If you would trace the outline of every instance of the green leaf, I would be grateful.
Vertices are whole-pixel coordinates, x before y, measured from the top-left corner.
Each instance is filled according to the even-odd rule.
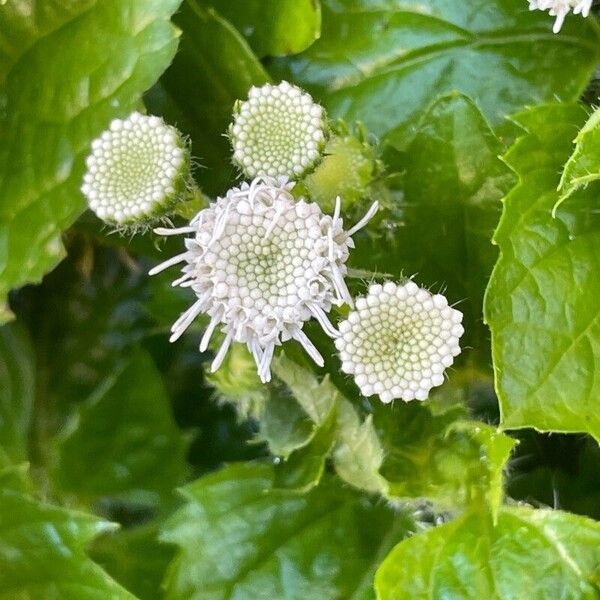
[[[485,318],[491,329],[496,387],[500,402],[502,427],[509,429],[526,427],[563,432],[588,432],[600,440],[600,416],[595,406],[600,392],[600,382],[595,374],[600,370],[600,315],[597,308],[600,289],[597,268],[600,257],[600,215],[590,209],[600,190],[600,184],[596,182],[577,192],[558,211],[554,219],[551,214],[558,198],[557,188],[560,170],[571,152],[571,142],[586,116],[583,107],[551,105],[539,107],[517,116],[516,121],[528,132],[518,140],[505,157],[506,162],[519,174],[519,184],[505,197],[503,216],[494,238],[501,252],[486,293]]]
[[[598,564],[600,560],[600,525],[592,520],[557,511],[510,507],[504,507],[500,513],[497,525],[493,525],[491,517],[484,513],[467,513],[461,518],[403,541],[390,553],[378,570],[375,584],[379,600],[447,598],[458,600],[493,598],[500,600],[512,600],[516,598],[529,598],[537,600],[553,600],[558,598],[597,599],[600,592]]]
[[[362,420],[353,405],[347,399],[342,399],[339,403],[337,412],[338,416],[338,427],[337,438],[332,457],[336,472],[343,480],[357,488],[370,492],[374,492],[388,494],[388,482],[381,476],[379,472],[384,460],[384,450],[373,424],[371,414]]]
[[[406,171],[403,198],[391,220],[386,240],[372,240],[370,245],[361,245],[360,265],[398,272],[399,265],[408,274],[416,273],[416,280],[423,285],[443,290],[452,303],[460,301],[458,307],[465,315],[465,334],[461,342],[467,356],[487,366],[489,362],[489,333],[482,323],[482,311],[484,291],[498,253],[489,242],[501,213],[501,199],[509,189],[515,177],[498,157],[502,150],[501,145],[477,107],[466,97],[455,94],[436,100],[417,127],[402,166]]]
[[[204,191],[211,194],[222,194],[235,178],[236,172],[231,163],[231,152],[228,140],[224,136],[231,120],[234,101],[246,97],[251,85],[261,85],[270,79],[244,39],[229,22],[218,15],[214,10],[205,8],[196,0],[187,0],[174,20],[183,32],[179,50],[171,66],[162,77],[159,85],[146,97],[146,104],[153,112],[166,116],[169,121],[177,123],[180,129],[191,136],[194,155],[205,169],[198,170],[197,177]]]
[[[162,540],[177,544],[178,555],[171,565],[165,583],[167,599],[196,597],[217,600],[226,598],[264,600],[283,598],[290,600],[313,598],[337,600],[341,598],[373,599],[372,580],[374,568],[392,545],[405,536],[413,527],[412,520],[402,513],[396,513],[380,503],[375,503],[330,480],[309,493],[302,495],[273,488],[274,470],[267,465],[237,464],[199,480],[182,490],[189,503],[176,514],[164,531]]]
[[[144,504],[153,505],[171,494],[173,488],[181,482],[186,472],[186,442],[175,424],[171,415],[169,399],[160,375],[148,354],[140,349],[132,349],[125,367],[109,377],[79,413],[77,426],[60,445],[60,462],[55,474],[61,490],[75,494],[81,499],[96,500],[103,496]]]
[[[273,360],[272,368],[277,377],[282,380],[289,389],[296,400],[317,426],[323,423],[335,406],[340,395],[339,391],[330,382],[327,374],[321,382],[309,371],[301,367],[283,354]]]
[[[452,2],[445,0],[353,0],[346,2],[323,0],[323,36],[302,55],[277,60],[272,70],[279,76],[291,79],[315,93],[334,117],[340,117],[349,122],[362,120],[370,131],[404,150],[424,110],[441,94],[458,91],[472,97],[493,126],[501,124],[505,116],[528,105],[556,99],[567,101],[578,98],[590,78],[599,56],[598,29],[592,18],[584,21],[577,17],[568,17],[560,36],[551,32],[551,19],[540,11],[529,12],[521,0],[487,0],[484,10],[479,0]]]
[[[85,208],[79,187],[90,142],[106,127],[112,118],[128,114],[138,105],[141,94],[153,84],[172,59],[177,45],[176,31],[168,20],[181,0],[152,0],[140,3],[135,0],[105,0],[101,2],[60,3],[50,0],[35,3],[9,2],[0,8],[0,38],[10,50],[9,70],[4,77],[4,89],[0,89],[0,103],[3,107],[0,123],[0,195],[3,199],[0,209],[0,305],[4,304],[9,290],[38,280],[65,256],[60,235]],[[35,29],[32,13],[43,22],[40,30]],[[16,23],[23,25],[24,37],[11,28]]]
[[[7,462],[19,463],[28,459],[28,443],[35,392],[35,360],[28,336],[24,330],[15,324],[0,327],[0,452],[5,455]]]
[[[269,56],[282,56],[299,53],[306,49],[320,36],[321,26],[321,10],[319,0],[280,0],[273,2],[266,0],[246,0],[241,3],[233,3],[226,0],[207,0],[207,3],[233,24],[245,37],[249,44],[259,57]]]
[[[275,465],[275,487],[285,489],[294,490],[304,493],[318,485],[324,473],[326,460],[334,444],[337,427],[337,420],[336,415],[337,407],[333,406],[330,413],[318,427],[309,443],[305,446],[293,452],[287,459],[281,460]]]
[[[384,450],[384,458],[380,472],[389,484],[388,495],[397,499],[425,498],[442,508],[458,508],[485,499],[493,512],[497,511],[502,498],[502,473],[515,441],[486,424],[459,420],[465,413],[460,406],[435,415],[428,406],[418,403],[399,403],[390,406],[386,405],[378,406],[375,410],[373,422]]]
[[[577,190],[596,180],[600,179],[600,109],[597,109],[589,118],[574,140],[576,147],[565,166],[559,185],[560,197],[555,208],[563,201],[570,196]]]
[[[350,401],[346,399],[332,383],[327,374],[320,382],[315,376],[313,372],[288,358],[284,353],[273,360],[273,371],[287,385],[295,400],[311,418],[314,425],[314,431],[318,431],[333,412],[336,418],[333,447],[330,447],[335,468],[340,477],[355,487],[368,491],[385,493],[388,485],[378,473],[383,460],[383,452],[369,416],[363,422]]]
[[[0,448],[0,490],[11,490],[24,493],[29,492],[32,486],[29,477],[29,467],[28,463],[24,463],[17,465],[11,464],[9,460]]]
[[[158,524],[163,522],[154,520],[148,524],[132,528],[115,531],[110,531],[95,540],[89,551],[91,557],[114,578],[129,590],[145,600],[158,600],[162,599],[161,583],[170,562],[174,557],[174,548],[158,541]]]
[[[278,382],[273,382],[269,389],[269,394],[259,418],[260,427],[259,440],[267,442],[272,453],[276,456],[286,458],[294,451],[306,446],[315,434],[316,427],[302,407],[296,402],[287,388]]]
[[[113,526],[91,516],[40,503],[13,490],[0,490],[0,598],[10,600],[17,598],[60,598],[66,600],[95,600],[99,598],[134,600],[133,596],[121,587],[85,555],[85,548],[92,539],[101,533],[109,530]]]
[[[338,475],[353,486],[366,491],[380,493],[390,498],[403,500],[427,498],[441,508],[459,508],[474,502],[485,501],[495,514],[500,504],[503,493],[503,468],[516,442],[487,424],[461,420],[466,413],[460,405],[434,415],[429,406],[417,402],[408,404],[401,402],[390,405],[377,404],[372,414],[363,419],[351,402],[340,393],[327,376],[319,382],[313,373],[282,354],[273,361],[273,370],[288,386],[294,397],[313,421],[315,438],[323,425],[324,409],[335,410],[336,420],[331,457]],[[303,469],[317,477],[315,458],[310,444],[293,456],[296,464],[306,456],[309,460]],[[286,405],[291,409],[289,400]]]

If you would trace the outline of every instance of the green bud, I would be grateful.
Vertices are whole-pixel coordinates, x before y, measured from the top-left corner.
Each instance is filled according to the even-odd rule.
[[[251,354],[244,344],[238,343],[233,343],[220,368],[215,372],[206,374],[207,381],[215,387],[223,401],[233,403],[242,418],[258,418],[267,399],[268,389],[261,381],[257,373],[255,361]],[[220,345],[220,336],[216,336],[217,346]]]
[[[302,182],[308,196],[319,204],[324,211],[328,212],[333,210],[337,195],[342,199],[342,204],[345,210],[372,194],[370,188],[373,182],[380,174],[382,170],[381,162],[377,159],[375,147],[368,143],[363,129],[359,127],[356,135],[350,134],[344,124],[339,124],[337,133],[331,137],[324,149],[324,157],[315,170],[304,178]]]

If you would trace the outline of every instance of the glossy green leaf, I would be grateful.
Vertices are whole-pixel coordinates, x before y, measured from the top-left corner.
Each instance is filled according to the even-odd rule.
[[[281,56],[300,53],[307,48],[320,36],[321,24],[320,0],[279,0],[275,3],[268,0],[245,0],[239,4],[228,0],[207,0],[207,3],[233,24],[246,39],[258,56]]]
[[[34,405],[35,383],[35,363],[34,354],[27,333],[20,327],[11,323],[0,328],[0,452],[6,456],[7,462],[19,463],[28,459],[28,448],[29,430],[31,423],[31,415]]]
[[[163,532],[163,540],[178,545],[178,555],[171,565],[165,583],[167,599],[191,598],[271,600],[275,598],[335,600],[346,598],[365,600],[373,598],[372,579],[375,566],[394,544],[405,536],[413,527],[412,520],[402,513],[395,513],[384,505],[360,496],[331,480],[306,495],[273,489],[273,469],[265,465],[237,464],[203,478],[185,488],[183,492],[188,502],[174,517]]]
[[[40,503],[18,492],[10,490],[0,490],[0,599],[13,600],[17,598],[58,598],[66,600],[96,600],[100,598],[108,598],[116,600],[135,600],[133,596],[121,587],[85,555],[85,547],[95,537],[113,527],[91,516]]]
[[[483,513],[468,513],[456,520],[401,542],[387,557],[377,572],[375,583],[379,600],[429,599],[478,600],[485,598],[504,600],[523,598],[535,600],[554,600],[558,598],[585,600],[597,599],[600,593],[598,564],[600,560],[600,525],[588,519],[557,511],[535,510],[529,508],[505,507],[500,513],[497,525],[493,525],[490,515]]]
[[[600,259],[600,215],[589,208],[598,196],[600,184],[596,182],[575,193],[560,207],[554,219],[551,212],[558,198],[557,187],[561,168],[571,153],[571,141],[587,116],[582,107],[551,105],[533,109],[515,118],[526,131],[504,158],[519,176],[519,183],[505,199],[503,215],[495,237],[501,253],[486,294],[486,319],[491,329],[496,385],[501,407],[501,425],[507,429],[524,427],[565,432],[588,432],[600,440],[600,416],[595,405],[600,391],[600,316],[598,312],[600,289],[597,266]]]
[[[433,104],[417,127],[402,166],[405,170],[403,199],[393,211],[385,239],[372,239],[360,246],[360,266],[413,274],[420,285],[444,290],[444,294],[465,314],[465,333],[460,344],[466,350],[460,360],[479,358],[478,362],[487,366],[489,362],[489,333],[482,323],[482,310],[484,290],[497,256],[497,249],[489,242],[501,213],[501,199],[510,188],[515,177],[498,157],[502,150],[501,145],[477,107],[466,97],[455,94],[443,97]]]
[[[181,482],[186,471],[186,444],[171,415],[169,399],[160,375],[148,354],[140,349],[133,349],[124,368],[109,376],[89,401],[79,411],[77,425],[60,445],[60,462],[55,474],[62,490],[93,501],[103,497],[117,498],[143,504],[153,505],[171,494],[173,488]]]
[[[566,164],[559,185],[560,197],[559,204],[580,188],[585,186],[591,182],[600,179],[600,109],[597,109],[590,117],[578,134],[574,141],[576,145],[573,153]]]
[[[160,85],[153,89],[146,99],[147,106],[154,112],[165,116],[191,137],[193,154],[204,168],[198,170],[196,175],[204,191],[211,194],[222,194],[236,178],[236,171],[231,162],[231,152],[229,142],[224,136],[231,120],[234,101],[246,97],[251,85],[260,85],[268,81],[269,77],[245,40],[230,23],[197,0],[187,0],[174,20],[183,32],[179,50],[171,66],[161,78]]]
[[[0,195],[3,199],[0,209],[0,304],[4,305],[7,292],[28,282],[37,281],[65,255],[60,236],[84,209],[84,201],[79,188],[89,144],[114,117],[127,114],[138,105],[141,94],[153,84],[172,59],[176,48],[177,34],[169,19],[179,4],[179,0],[151,0],[141,3],[134,0],[108,0],[100,2],[60,3],[48,0],[43,2],[10,2],[0,7],[0,37],[10,54],[9,69],[4,75],[4,88],[0,90],[0,103],[3,107],[0,125]],[[23,37],[13,27],[15,23],[22,25]],[[42,24],[38,30],[37,18]]]
[[[501,124],[505,116],[528,105],[558,98],[566,101],[578,98],[597,63],[599,54],[598,31],[592,19],[583,22],[579,17],[568,17],[560,36],[551,32],[551,18],[540,11],[529,12],[523,0],[487,0],[484,4],[479,0],[408,0],[323,0],[323,36],[303,54],[277,61],[273,70],[278,76],[292,79],[316,94],[333,116],[351,121],[362,120],[369,130],[403,149],[422,113],[441,94],[458,91],[472,97],[493,126]]]

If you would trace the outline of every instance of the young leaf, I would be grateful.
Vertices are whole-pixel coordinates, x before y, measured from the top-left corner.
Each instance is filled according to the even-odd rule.
[[[272,453],[276,456],[286,458],[293,452],[308,445],[318,429],[303,408],[295,400],[287,388],[275,381],[270,387],[267,400],[259,417],[260,427],[259,440],[267,442]]]
[[[596,375],[600,369],[600,316],[598,312],[600,285],[596,266],[600,260],[600,215],[590,209],[600,189],[597,182],[577,192],[552,217],[552,210],[558,198],[557,187],[561,168],[571,152],[571,142],[586,116],[583,107],[551,105],[538,107],[517,116],[516,121],[527,131],[506,154],[505,160],[519,175],[520,181],[505,199],[503,215],[495,237],[501,253],[486,292],[485,315],[491,330],[497,393],[500,401],[502,426],[507,429],[530,427],[545,431],[588,432],[600,440],[600,416],[594,404],[600,393],[600,382]]]
[[[376,504],[331,480],[309,493],[303,495],[273,488],[274,475],[271,466],[255,464],[236,464],[214,474],[207,476],[184,488],[183,492],[188,502],[172,519],[165,529],[161,539],[178,545],[178,555],[171,565],[165,582],[166,598],[210,597],[214,600],[237,598],[302,600],[309,598],[336,600],[342,598],[373,599],[372,578],[375,566],[394,544],[407,535],[415,525],[407,515],[394,512],[380,503]]]
[[[289,402],[297,402],[311,418],[317,431],[323,426],[325,419],[333,413],[335,414],[335,427],[333,433],[333,446],[328,447],[326,455],[331,449],[335,468],[340,477],[357,488],[372,492],[387,493],[387,484],[378,472],[383,460],[383,452],[369,416],[363,422],[353,406],[331,382],[327,374],[322,381],[318,381],[314,373],[291,360],[286,355],[282,354],[273,361],[273,369],[277,376],[286,384],[293,395]]]
[[[152,85],[176,53],[177,32],[168,20],[181,0],[107,0],[102,2],[35,3],[33,11],[42,22],[49,19],[38,32],[24,23],[20,3],[10,2],[0,7],[0,37],[11,39],[15,34],[11,24],[21,23],[26,33],[11,49],[10,70],[5,74],[4,87],[0,89],[0,102],[4,108],[0,120],[0,236],[3,251],[0,263],[0,313],[10,289],[39,279],[64,256],[60,235],[84,209],[84,202],[79,190],[86,156],[91,140],[104,129],[112,118],[128,114],[138,105],[141,94]],[[5,309],[0,319],[8,316]]]
[[[229,22],[196,0],[187,0],[174,20],[183,32],[179,50],[171,66],[161,79],[160,85],[152,90],[146,99],[147,106],[154,112],[165,116],[191,137],[193,145],[193,153],[205,168],[197,174],[203,189],[212,194],[222,194],[235,177],[235,170],[231,162],[231,152],[229,142],[224,136],[232,119],[232,111],[235,101],[246,97],[251,85],[261,85],[270,80],[269,76],[244,39]]]
[[[576,145],[574,151],[565,166],[559,185],[560,197],[555,208],[578,189],[600,178],[600,109],[597,109],[590,117],[578,134],[574,141]]]
[[[26,332],[14,323],[0,328],[0,453],[4,455],[7,460],[1,462],[17,464],[28,459],[28,441],[31,418],[34,402],[35,380],[35,362],[33,352]]]
[[[282,56],[299,53],[306,49],[321,35],[321,9],[319,0],[280,0],[273,2],[266,0],[246,0],[241,3],[232,3],[226,0],[208,0],[208,4],[215,8],[221,15],[230,21],[245,38],[259,57],[270,56]]]
[[[538,510],[522,507],[503,507],[495,527],[488,513],[470,512],[456,520],[403,541],[394,548],[377,571],[375,584],[379,600],[424,600],[432,598],[454,598],[464,600],[531,598],[549,600],[557,598],[592,599],[598,597],[598,564],[600,560],[600,525],[592,520],[558,511]]]
[[[330,413],[318,427],[309,443],[305,446],[293,452],[287,459],[279,461],[275,467],[275,488],[294,490],[304,493],[310,490],[319,484],[325,470],[326,459],[329,455],[334,445],[337,427],[337,421],[336,417],[337,407],[333,406]]]
[[[334,117],[340,117],[349,122],[362,120],[369,130],[403,149],[422,113],[439,95],[457,90],[473,99],[493,126],[502,123],[505,115],[521,109],[528,104],[556,99],[571,101],[579,97],[597,63],[600,51],[598,29],[592,19],[568,18],[560,36],[552,34],[549,17],[539,11],[529,12],[523,0],[488,0],[483,8],[480,1],[443,2],[436,0],[392,0],[387,2],[323,0],[323,36],[301,55],[278,60],[273,70],[314,92]]]
[[[101,533],[110,530],[112,526],[91,516],[40,503],[16,491],[0,489],[0,593],[3,598],[60,598],[66,600],[95,600],[99,598],[110,598],[116,600],[135,600],[133,596],[121,587],[85,555],[85,548],[92,539]]]
[[[384,450],[384,458],[380,472],[389,484],[388,493],[390,497],[404,500],[412,498],[426,498],[442,508],[457,508],[485,499],[494,514],[498,510],[502,497],[502,473],[515,442],[491,426],[482,423],[459,420],[464,414],[461,408],[450,409],[440,414],[433,414],[429,407],[418,403],[399,403],[389,406],[376,407],[373,422]]]
[[[171,494],[174,487],[181,482],[186,472],[186,442],[172,419],[169,400],[160,375],[147,352],[138,348],[130,351],[128,362],[121,370],[111,375],[97,391],[87,404],[80,409],[76,428],[60,443],[60,461],[55,473],[60,489],[92,502],[102,497],[109,497],[143,504],[154,505]]]

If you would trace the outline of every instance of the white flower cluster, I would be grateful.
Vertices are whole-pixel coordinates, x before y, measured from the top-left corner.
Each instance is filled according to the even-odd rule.
[[[323,108],[312,100],[311,95],[284,81],[277,85],[267,84],[261,87],[251,87],[248,99],[236,106],[233,123],[230,129],[230,136],[233,148],[233,160],[249,178],[253,178],[259,175],[282,176],[291,179],[301,176],[319,160],[321,150],[325,143],[325,121]]]
[[[126,119],[115,119],[101,136],[92,142],[92,150],[87,159],[87,169],[81,190],[87,199],[91,209],[104,221],[118,225],[124,225],[163,215],[178,199],[185,186],[189,163],[189,154],[180,133],[157,116],[146,116],[135,112]]]
[[[367,296],[356,300],[356,310],[351,312],[346,320],[339,324],[340,336],[335,343],[341,358],[343,371],[354,376],[355,382],[366,397],[377,393],[383,402],[389,402],[396,397],[406,401],[426,399],[431,389],[442,384],[444,370],[452,364],[454,357],[460,353],[459,340],[464,331],[461,323],[463,314],[448,306],[446,298],[440,294],[432,295],[428,290],[418,287],[412,280],[401,286],[389,281],[383,285],[371,285]]]
[[[182,276],[172,284],[192,288],[197,297],[196,302],[173,324],[171,341],[177,339],[200,313],[206,313],[211,319],[199,347],[202,351],[206,350],[213,332],[220,325],[225,338],[212,364],[213,372],[219,367],[232,341],[245,343],[254,357],[261,381],[270,381],[270,363],[276,346],[289,339],[296,339],[319,365],[324,364],[321,355],[302,330],[304,323],[312,317],[316,318],[326,333],[332,337],[339,335],[326,316],[332,306],[353,302],[344,280],[349,249],[353,247],[351,236],[368,222],[377,210],[376,202],[362,220],[346,231],[341,218],[339,197],[333,217],[323,214],[318,205],[294,198],[290,192],[293,185],[283,178],[258,177],[250,183],[232,189],[194,217],[188,226],[177,229],[156,229],[158,235],[191,234],[185,243],[187,250],[153,269],[149,274],[155,274],[172,265],[183,262]]]
[[[592,6],[593,0],[529,0],[529,10],[538,10],[549,11],[549,14],[556,17],[553,29],[554,33],[558,33],[560,30],[568,13],[572,10],[574,14],[580,14],[584,17],[588,16]]]

